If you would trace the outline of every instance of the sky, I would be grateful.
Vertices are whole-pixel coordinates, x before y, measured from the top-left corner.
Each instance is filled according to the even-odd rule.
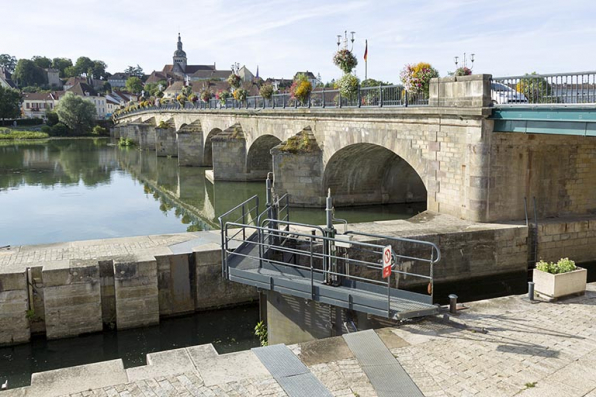
[[[216,64],[218,69],[227,69],[236,62],[255,73],[258,65],[260,77],[291,78],[298,71],[311,71],[325,82],[341,77],[342,72],[333,64],[332,58],[337,48],[337,35],[356,31],[353,50],[358,59],[356,73],[362,80],[365,70],[363,56],[365,43],[368,39],[368,77],[398,84],[400,71],[406,63],[429,62],[444,76],[455,69],[454,57],[459,56],[461,62],[464,53],[475,53],[474,72],[491,74],[496,77],[518,75],[530,72],[547,73],[578,72],[596,69],[596,1],[592,0],[398,0],[251,0],[179,0],[175,1],[139,0],[0,0],[1,12],[0,52],[23,58],[37,56],[77,58],[83,56],[106,61],[110,74],[122,71],[129,65],[140,65],[147,74],[171,63],[179,31],[190,64]]]

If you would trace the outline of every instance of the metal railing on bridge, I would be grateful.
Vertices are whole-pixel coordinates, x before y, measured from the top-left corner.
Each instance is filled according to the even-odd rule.
[[[500,77],[493,78],[491,82],[491,98],[494,106],[523,105],[591,105],[596,104],[596,71],[585,72],[548,74],[527,74],[522,76]]]
[[[433,304],[434,266],[440,259],[440,250],[435,244],[426,241],[370,234],[347,230],[340,234],[334,228],[303,224],[290,221],[286,195],[274,202],[259,215],[258,197],[254,196],[220,216],[222,243],[222,275],[228,280],[305,299],[394,319],[400,319],[436,313],[438,308]],[[383,257],[386,253],[387,243],[393,247],[391,266],[393,275],[383,279]],[[412,292],[411,286],[416,286],[426,292]],[[277,214],[276,218],[269,218],[266,214]]]
[[[267,99],[261,96],[249,96],[243,101],[239,101],[233,98],[228,98],[224,100],[213,98],[208,101],[187,102],[183,104],[176,102],[155,106],[143,107],[126,113],[117,117],[121,117],[145,111],[158,110],[175,110],[260,109],[347,108],[401,107],[416,106],[428,106],[429,98],[427,94],[406,91],[402,85],[382,85],[373,87],[358,87],[357,92],[350,96],[342,96],[339,90],[320,88],[313,90],[307,100],[299,101],[288,93],[273,94],[271,98]]]

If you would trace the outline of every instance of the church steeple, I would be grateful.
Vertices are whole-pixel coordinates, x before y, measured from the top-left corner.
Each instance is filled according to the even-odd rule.
[[[178,64],[182,71],[183,72],[185,71],[187,64],[187,59],[186,54],[183,50],[183,45],[181,39],[180,32],[178,35],[177,49],[174,54],[173,59],[173,65],[175,70]]]

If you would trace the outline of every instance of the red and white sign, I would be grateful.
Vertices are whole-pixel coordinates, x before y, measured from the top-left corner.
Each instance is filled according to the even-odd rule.
[[[383,270],[382,274],[383,278],[387,278],[391,275],[392,255],[392,247],[389,245],[383,248]]]

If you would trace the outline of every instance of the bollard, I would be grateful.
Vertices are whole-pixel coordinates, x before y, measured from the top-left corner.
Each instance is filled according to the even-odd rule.
[[[449,309],[450,313],[456,313],[457,310],[456,305],[457,307],[457,302],[458,296],[454,294],[451,294],[447,297],[449,297]]]
[[[535,296],[534,289],[535,283],[531,281],[529,282],[528,283],[528,299],[531,301],[533,301]]]

